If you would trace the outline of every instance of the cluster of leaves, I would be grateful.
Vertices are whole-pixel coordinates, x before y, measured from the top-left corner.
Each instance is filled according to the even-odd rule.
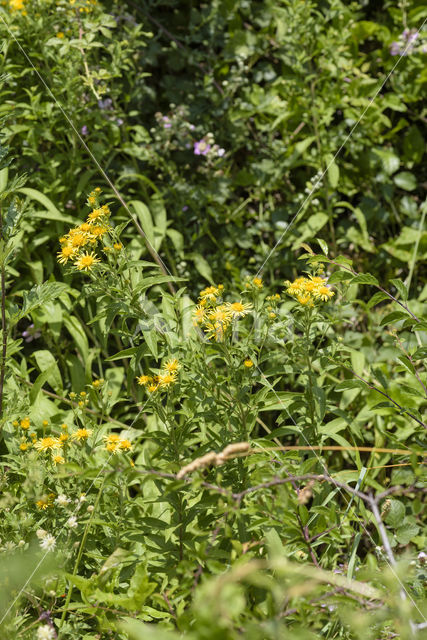
[[[420,638],[426,608],[422,600],[425,577],[422,464],[427,394],[426,299],[423,265],[427,250],[423,188],[422,98],[427,78],[423,63],[425,33],[416,31],[427,14],[418,2],[385,3],[380,11],[362,3],[240,0],[199,3],[174,1],[14,0],[0,6],[3,138],[16,158],[11,169],[5,148],[0,149],[0,277],[1,297],[0,412],[1,495],[0,554],[0,631],[6,639],[171,640],[310,638]]]

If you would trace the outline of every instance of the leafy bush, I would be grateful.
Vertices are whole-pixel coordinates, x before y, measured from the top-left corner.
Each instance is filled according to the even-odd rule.
[[[1,299],[0,416],[1,449],[0,624],[3,638],[25,640],[223,638],[419,638],[425,628],[425,536],[423,528],[423,454],[427,392],[424,266],[427,248],[422,142],[425,31],[419,30],[427,13],[418,2],[385,3],[381,10],[364,3],[220,1],[210,3],[7,0],[0,9],[2,36],[2,140],[0,159],[0,277]]]

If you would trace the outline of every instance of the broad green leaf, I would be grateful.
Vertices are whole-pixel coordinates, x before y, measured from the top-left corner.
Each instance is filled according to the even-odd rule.
[[[59,211],[52,201],[46,196],[36,189],[24,187],[24,188],[19,189],[19,192],[25,195],[29,198],[38,202],[45,207],[45,211],[35,212],[32,215],[36,217],[59,221],[59,222],[66,223],[73,225],[79,224],[81,221]]]
[[[401,502],[396,499],[390,499],[390,503],[389,510],[385,518],[385,522],[392,527],[395,528],[399,527],[402,523],[405,516],[405,507]]]
[[[339,182],[339,177],[340,175],[339,168],[333,159],[332,162],[328,162],[328,168],[327,170],[329,183],[332,189],[336,188]]]
[[[50,371],[50,375],[46,380],[49,384],[55,391],[62,390],[62,377],[55,358],[51,352],[47,350],[38,350],[33,353],[33,357],[35,358],[37,365],[41,373],[45,372],[48,368]]]
[[[347,281],[353,278],[353,274],[350,273],[346,271],[334,271],[328,279],[328,284],[332,284],[337,283],[344,281]]]
[[[412,191],[416,188],[417,184],[415,176],[409,172],[405,171],[399,173],[394,176],[393,181],[398,187],[407,191]]]
[[[372,275],[368,273],[365,274],[363,273],[356,275],[351,281],[351,284],[362,284],[375,285],[379,285],[377,278]]]
[[[395,286],[404,302],[407,301],[408,297],[408,291],[402,280],[398,279],[391,279],[390,282],[393,286]]]

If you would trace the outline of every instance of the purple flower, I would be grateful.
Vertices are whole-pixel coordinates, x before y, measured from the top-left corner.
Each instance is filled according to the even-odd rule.
[[[343,80],[344,82],[349,83],[351,82],[351,79],[347,77],[344,77]]]
[[[30,324],[25,331],[23,331],[21,335],[26,340],[24,341],[28,343],[40,337],[41,335],[41,331],[35,328],[34,324]]]
[[[206,156],[209,152],[211,148],[211,144],[210,146],[202,137],[202,139],[194,143],[194,154],[197,155],[201,155]]]
[[[182,211],[184,212],[188,210],[188,206],[186,205],[182,207]]]
[[[85,136],[89,134],[88,133],[89,131],[87,126],[85,124],[81,129],[81,135]]]
[[[390,49],[390,55],[393,56],[400,55],[401,53],[401,51],[400,46],[398,42],[394,41],[395,42],[392,42]]]
[[[172,125],[168,116],[163,116],[162,119],[164,124],[163,125],[164,128],[171,128],[172,126]]]
[[[112,108],[112,100],[111,98],[107,98],[104,100],[99,100],[98,103],[99,108],[103,110],[111,110]]]
[[[120,126],[124,123],[123,119],[119,118],[116,120],[116,124],[119,126]]]

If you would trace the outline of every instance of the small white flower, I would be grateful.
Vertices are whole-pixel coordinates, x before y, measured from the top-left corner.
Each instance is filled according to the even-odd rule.
[[[36,533],[37,537],[41,540],[42,540],[46,537],[47,533],[48,532],[41,528],[36,531]]]
[[[40,543],[40,547],[48,552],[53,551],[56,545],[56,540],[54,536],[50,534],[46,534],[43,538]]]
[[[92,512],[94,511],[94,507],[93,505],[89,505],[87,508],[87,512],[91,513]]]
[[[46,624],[39,627],[37,631],[37,640],[53,640],[55,637],[55,632],[53,628]]]
[[[66,523],[70,528],[74,528],[78,526],[78,522],[76,517],[75,516],[71,516],[67,521]]]
[[[59,494],[55,500],[55,503],[59,505],[60,506],[65,506],[72,501],[64,494]]]

